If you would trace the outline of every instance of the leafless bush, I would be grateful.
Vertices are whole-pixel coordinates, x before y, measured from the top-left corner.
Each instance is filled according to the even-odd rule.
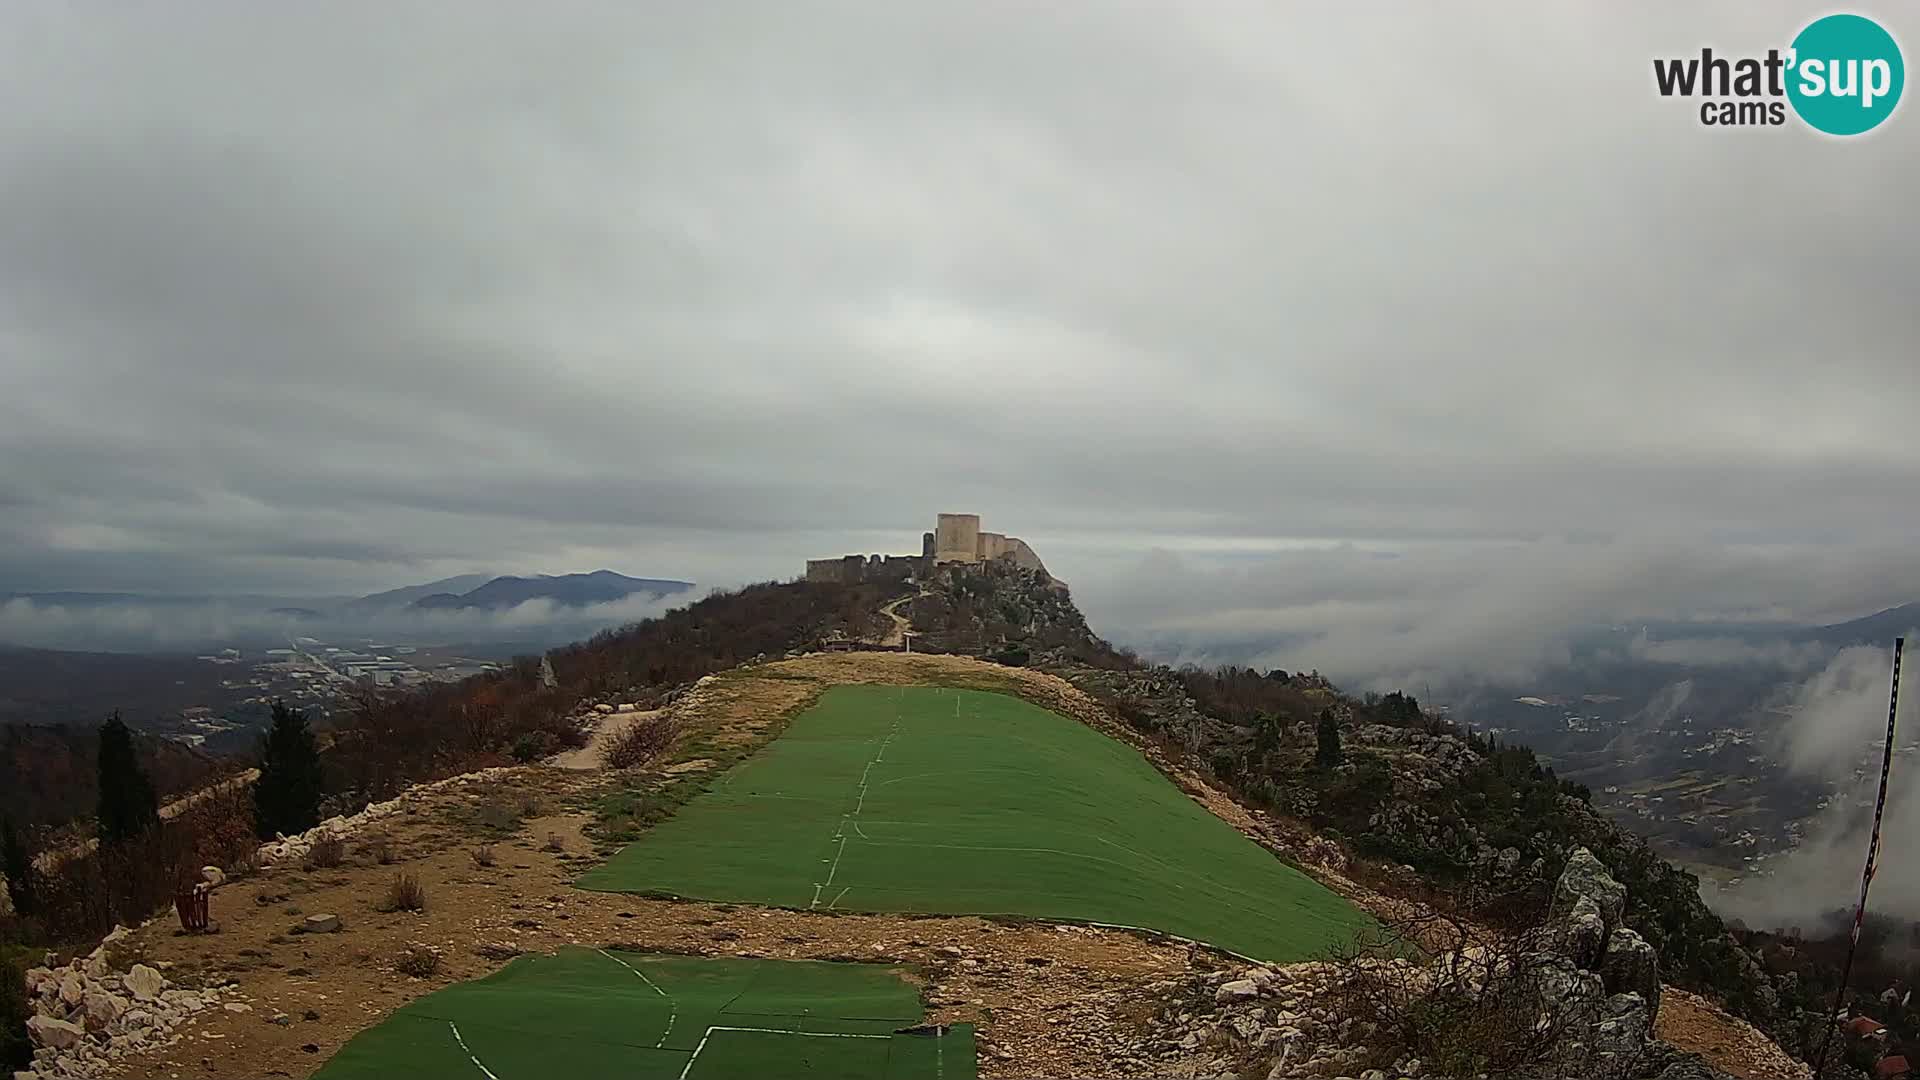
[[[376,837],[365,843],[363,849],[367,856],[380,865],[391,865],[395,860],[395,853],[391,841],[385,837]]]
[[[231,860],[226,867],[226,873],[229,879],[238,880],[250,878],[258,875],[262,869],[262,861],[257,847],[250,846]]]
[[[1625,1080],[1639,1064],[1638,1046],[1596,1046],[1600,999],[1571,992],[1580,975],[1556,952],[1553,937],[1544,927],[1517,932],[1488,930],[1449,914],[1418,906],[1384,921],[1380,933],[1332,953],[1335,998],[1339,1012],[1373,1028],[1369,1044],[1384,1066],[1404,1056],[1419,1057],[1431,1074],[1448,1076],[1577,1075],[1586,1080]]]
[[[563,852],[565,848],[562,837],[557,832],[549,832],[544,843],[542,850],[550,852]]]
[[[307,870],[337,868],[344,864],[346,856],[346,845],[343,837],[331,832],[322,832],[316,836],[303,862],[303,868]]]
[[[679,734],[679,725],[673,720],[664,716],[650,719],[634,721],[611,739],[601,752],[602,760],[607,767],[617,769],[637,768],[650,762],[669,749]]]
[[[482,844],[470,849],[469,854],[475,868],[490,868],[496,864],[496,858],[492,846],[488,844]]]
[[[426,905],[426,892],[415,874],[403,873],[395,874],[378,909],[384,912],[423,911]]]
[[[430,977],[438,972],[442,960],[439,950],[430,946],[414,944],[404,948],[394,961],[395,970],[402,974],[418,978]]]

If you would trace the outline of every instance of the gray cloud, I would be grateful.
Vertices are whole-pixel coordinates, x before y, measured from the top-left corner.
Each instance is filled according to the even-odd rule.
[[[1544,539],[1486,543],[1301,546],[1262,552],[1160,551],[1144,559],[1116,562],[1075,590],[1092,623],[1127,642],[1176,659],[1317,670],[1362,689],[1392,690],[1466,679],[1518,686],[1569,661],[1584,628],[1676,620],[1763,621],[1787,616],[1849,618],[1887,606],[1920,579],[1920,556],[1905,548],[1709,545],[1702,542],[1613,540],[1599,543]],[[1628,640],[1625,651],[1639,658],[1679,664],[1769,663],[1795,672],[1825,661],[1829,649],[1794,641],[1739,644],[1709,633],[1661,640],[1642,631]]]
[[[316,636],[329,641],[381,636],[409,642],[481,643],[506,640],[559,643],[651,617],[688,602],[686,597],[656,597],[637,594],[614,602],[566,607],[547,600],[531,600],[505,609],[403,609],[369,612],[334,609],[300,618],[251,598],[164,603],[136,600],[80,604],[22,597],[0,600],[0,641],[35,647],[145,651],[193,650],[219,644],[279,645],[294,636]]]
[[[1826,666],[1792,688],[1789,698],[1791,719],[1784,735],[1784,759],[1798,772],[1833,784],[1834,801],[1815,819],[1804,841],[1788,853],[1765,860],[1765,876],[1710,895],[1717,908],[1757,925],[1774,926],[1801,921],[1854,905],[1871,829],[1886,730],[1892,648],[1861,646],[1841,650]],[[1920,827],[1920,778],[1912,772],[1920,742],[1920,714],[1911,691],[1913,665],[1907,662],[1883,830],[1882,856],[1870,899],[1873,911],[1920,920],[1920,862],[1901,856]],[[1920,632],[1908,630],[1907,641],[1920,640]]]
[[[1710,132],[1650,86],[1651,57],[1783,43],[1804,17],[1784,3],[1595,14],[1511,4],[1487,19],[1225,3],[1199,19],[1175,5],[1121,4],[1035,14],[1030,5],[677,7],[336,5],[306,11],[215,3],[152,12],[29,5],[0,14],[0,461],[0,588],[353,593],[487,565],[528,573],[612,568],[713,582],[790,576],[808,554],[912,549],[935,509],[972,509],[1033,543],[1115,634],[1383,679],[1473,666],[1514,676],[1558,656],[1570,621],[1663,613],[1857,613],[1915,577],[1900,544],[1920,531],[1910,431],[1920,374],[1912,362],[1920,168],[1909,115],[1873,138],[1845,143],[1794,130]],[[1894,32],[1920,41],[1908,10],[1885,8]]]

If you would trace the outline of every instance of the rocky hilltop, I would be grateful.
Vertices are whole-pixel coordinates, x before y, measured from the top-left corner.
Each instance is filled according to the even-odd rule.
[[[1637,1080],[1804,1075],[1752,1024],[1778,1031],[1804,1019],[1808,999],[1771,978],[1698,900],[1694,880],[1609,823],[1526,749],[1495,744],[1426,713],[1407,695],[1353,698],[1312,672],[1172,669],[1145,663],[1095,636],[1065,589],[1041,571],[1002,561],[947,566],[903,586],[807,582],[748,587],[428,695],[370,697],[328,750],[338,816],[312,834],[245,848],[211,892],[220,934],[180,937],[166,917],[114,935],[105,948],[50,956],[29,978],[36,1076],[305,1074],[374,1018],[432,989],[493,971],[514,954],[575,944],[749,956],[893,960],[924,966],[932,1019],[978,1024],[981,1075],[1436,1078],[1511,1076]],[[1304,965],[1253,967],[1211,947],[1100,927],[1005,925],[974,919],[785,912],[571,891],[572,877],[659,820],[764,741],[825,687],[849,681],[961,686],[1014,694],[1129,743],[1204,808],[1377,917],[1381,936]],[[668,733],[652,753],[614,769],[593,760],[626,723]],[[418,910],[393,906],[396,877],[415,876],[427,899]],[[911,623],[915,654],[881,643],[892,619]],[[816,652],[822,640],[871,651]],[[587,752],[538,759],[591,739]]]

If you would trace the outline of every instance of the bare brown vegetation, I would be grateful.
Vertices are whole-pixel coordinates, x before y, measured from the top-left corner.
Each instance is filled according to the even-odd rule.
[[[620,769],[636,768],[647,764],[671,748],[679,733],[678,723],[667,717],[656,717],[633,722],[612,738],[602,750],[603,763],[609,768]]]
[[[414,944],[403,949],[394,961],[395,971],[411,977],[420,978],[430,977],[439,971],[441,964],[441,956],[439,950],[425,945]]]
[[[394,875],[378,908],[384,912],[418,912],[425,909],[427,901],[425,889],[415,874],[404,872]]]
[[[346,857],[346,844],[344,838],[334,833],[323,831],[314,838],[312,845],[304,859],[303,866],[308,870],[337,868],[344,864]]]

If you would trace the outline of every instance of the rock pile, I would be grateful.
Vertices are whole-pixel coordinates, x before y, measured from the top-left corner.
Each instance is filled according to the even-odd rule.
[[[42,966],[27,970],[25,981],[33,1012],[26,1025],[36,1047],[31,1067],[13,1074],[14,1080],[76,1080],[109,1075],[120,1059],[135,1052],[169,1044],[175,1039],[174,1030],[196,1013],[222,1004],[230,989],[191,990],[174,986],[158,969],[136,962],[124,973],[113,970],[112,948],[131,933],[125,928],[115,928],[90,955],[60,967]]]
[[[1351,1018],[1341,1016],[1328,994],[1336,974],[1334,965],[1311,962],[1286,966],[1264,966],[1208,972],[1176,983],[1153,984],[1148,990],[1165,994],[1167,1002],[1132,1055],[1159,1064],[1158,1074],[1177,1077],[1270,1078],[1337,1075],[1365,1060],[1366,1050]],[[1420,1077],[1420,1062],[1407,1060],[1402,1075]]]
[[[1440,954],[1423,967],[1398,956],[1218,971],[1152,987],[1167,1001],[1133,1055],[1157,1063],[1167,1075],[1272,1080],[1294,1076],[1358,1077],[1367,1080],[1448,1076],[1393,1042],[1394,1019],[1386,1015],[1356,1015],[1341,1002],[1389,1000],[1410,1011],[1441,991],[1472,1000],[1495,980],[1501,980],[1500,1004],[1537,1021],[1515,1035],[1549,1044],[1550,1054],[1524,1074],[1526,1080],[1728,1080],[1697,1059],[1657,1040],[1651,1031],[1662,994],[1657,958],[1651,945],[1623,923],[1626,891],[1585,848],[1574,851],[1555,887],[1547,923],[1536,933],[1510,940],[1498,949],[1476,946]],[[1350,994],[1349,980],[1392,988],[1388,994]]]
[[[435,793],[476,784],[491,783],[512,772],[515,767],[507,766],[486,769],[412,787],[393,799],[370,804],[354,814],[331,817],[311,829],[291,837],[282,835],[258,848],[261,863],[268,864],[301,859],[311,850],[317,840],[326,835],[347,836],[379,820],[410,810]]]

